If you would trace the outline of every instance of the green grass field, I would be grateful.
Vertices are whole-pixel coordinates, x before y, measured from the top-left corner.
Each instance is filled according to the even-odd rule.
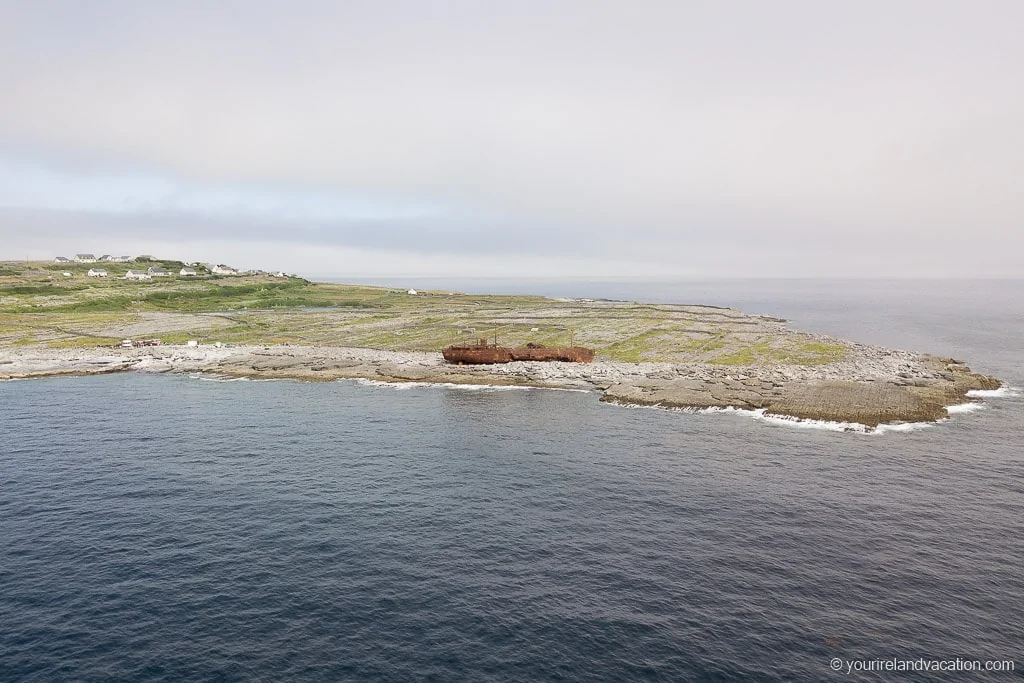
[[[573,337],[576,343],[597,349],[599,359],[626,361],[704,362],[740,366],[772,363],[818,365],[842,359],[847,351],[843,345],[822,343],[800,333],[788,331],[777,321],[719,308],[596,301],[565,301],[536,296],[489,295],[431,291],[412,296],[405,289],[308,282],[300,278],[279,278],[266,275],[177,277],[182,264],[173,260],[141,263],[72,264],[0,262],[0,346],[46,345],[60,348],[109,345],[123,338],[161,338],[165,343],[204,342],[357,346],[395,350],[437,351],[450,343],[497,336],[500,344],[515,345],[531,342],[565,346]],[[141,282],[120,279],[128,269],[142,269],[159,264],[173,275]],[[104,267],[110,275],[104,279],[85,276],[90,267]]]

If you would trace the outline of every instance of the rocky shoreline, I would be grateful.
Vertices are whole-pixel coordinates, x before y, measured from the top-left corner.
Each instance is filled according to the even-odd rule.
[[[311,346],[165,346],[130,349],[52,349],[36,347],[0,349],[0,380],[35,378],[62,375],[90,375],[125,371],[203,373],[232,377],[325,381],[341,379],[569,388],[602,391],[602,402],[670,408],[728,408],[763,410],[766,414],[798,419],[860,424],[870,429],[883,424],[936,421],[947,416],[947,407],[964,403],[969,391],[998,389],[1002,384],[997,378],[976,374],[958,360],[855,344],[843,360],[819,366],[777,364],[751,367],[719,366],[703,363],[626,363],[599,360],[591,364],[524,362],[485,366],[459,366],[446,363],[439,353],[386,351],[366,348]]]

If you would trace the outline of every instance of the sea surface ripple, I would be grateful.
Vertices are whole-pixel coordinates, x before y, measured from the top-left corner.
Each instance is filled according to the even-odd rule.
[[[985,399],[987,407],[924,430],[875,436],[795,429],[732,415],[630,410],[599,403],[596,394],[546,391],[470,391],[441,387],[364,386],[353,382],[206,382],[184,376],[120,375],[0,383],[0,681],[415,681],[712,681],[1021,679],[1024,668],[1024,571],[1024,398]],[[1015,659],[1015,674],[835,674],[828,666],[833,658]],[[1019,369],[997,353],[982,360],[1012,377]]]

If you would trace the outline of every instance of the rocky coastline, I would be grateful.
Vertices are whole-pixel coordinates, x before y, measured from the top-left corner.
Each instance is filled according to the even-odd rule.
[[[721,366],[705,363],[630,363],[599,360],[593,363],[523,362],[484,366],[462,366],[445,363],[440,353],[389,351],[365,348],[285,345],[165,346],[128,349],[96,348],[56,349],[38,347],[0,348],[0,380],[25,379],[65,375],[91,375],[125,371],[195,373],[232,377],[326,381],[342,379],[586,389],[602,392],[602,402],[681,409],[729,408],[756,410],[786,418],[860,424],[870,429],[883,424],[929,422],[947,417],[947,407],[965,403],[969,391],[999,389],[999,379],[975,373],[959,360],[851,343],[844,359],[820,366],[773,364],[753,366]]]

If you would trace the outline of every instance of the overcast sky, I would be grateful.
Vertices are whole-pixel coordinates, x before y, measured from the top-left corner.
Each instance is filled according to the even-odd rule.
[[[81,252],[159,255],[313,274],[364,275],[941,276],[1024,276],[1024,2],[715,0],[710,2],[476,1],[188,2],[0,0],[0,258],[47,258]]]

